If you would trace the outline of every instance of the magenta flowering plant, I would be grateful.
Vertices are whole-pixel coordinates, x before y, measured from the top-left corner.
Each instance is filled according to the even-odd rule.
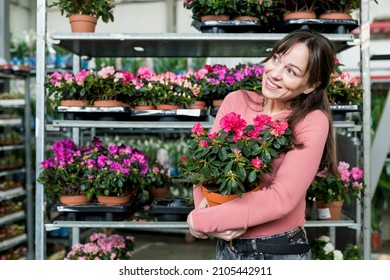
[[[286,151],[292,147],[290,136],[292,132],[288,125],[287,121],[273,121],[269,115],[260,115],[254,118],[254,125],[247,125],[247,122],[238,114],[231,112],[223,117],[220,122],[221,130],[217,132],[210,133],[199,123],[195,124],[192,130],[192,138],[188,142],[188,148],[182,159],[182,173],[189,181],[197,186],[203,186],[209,190],[214,192],[218,192],[225,195],[235,194],[241,197],[243,193],[254,189],[259,185],[260,181],[264,176],[272,171],[272,163],[281,153]]]
[[[83,244],[79,243],[73,245],[71,250],[66,254],[65,260],[128,260],[132,258],[134,253],[135,242],[135,238],[132,236],[125,236],[114,234],[108,236],[103,233],[92,233],[88,240],[88,242]]]
[[[145,177],[149,170],[148,160],[145,154],[137,149],[126,145],[110,145],[106,147],[99,138],[94,138],[90,144],[79,147],[70,139],[65,139],[54,142],[52,149],[54,156],[44,160],[41,164],[42,171],[36,180],[45,186],[45,193],[53,198],[63,195],[71,195],[86,194],[89,199],[99,195],[121,196],[134,192],[138,192],[143,189]]]
[[[230,86],[234,90],[247,90],[256,92],[260,92],[262,87],[262,76],[264,71],[264,67],[260,65],[256,64],[252,65],[240,64],[232,69],[232,73],[228,77],[226,81]]]
[[[127,145],[112,145],[104,146],[100,139],[94,138],[91,144],[85,151],[83,159],[86,170],[84,176],[80,179],[82,191],[84,190],[89,198],[100,195],[111,196],[120,196],[132,194],[139,194],[141,190],[145,187],[146,176],[149,171],[149,164],[146,154],[137,149]]]
[[[63,139],[54,142],[51,149],[53,156],[41,162],[41,171],[37,179],[38,182],[44,185],[44,189],[45,193],[49,198],[53,199],[61,195],[76,195],[85,194],[85,190],[81,190],[80,181],[83,177],[86,171],[86,167],[84,164],[83,153],[71,139]]]
[[[350,167],[350,164],[340,161],[337,168],[338,172],[337,176],[331,176],[325,169],[317,173],[316,176],[308,190],[307,194],[309,198],[317,200],[322,200],[326,203],[334,201],[339,201],[344,200],[348,203],[350,203],[350,196],[354,197],[359,198],[361,193],[363,192],[366,186],[364,181],[363,170],[357,167]]]

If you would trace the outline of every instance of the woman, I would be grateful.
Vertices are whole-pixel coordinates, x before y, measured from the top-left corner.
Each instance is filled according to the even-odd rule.
[[[306,192],[319,169],[326,168],[332,173],[336,174],[336,162],[331,120],[326,90],[331,74],[334,69],[335,52],[332,43],[322,35],[312,30],[296,30],[277,43],[272,52],[265,61],[261,94],[241,90],[230,93],[224,100],[217,114],[212,131],[217,131],[221,129],[219,122],[223,116],[230,112],[239,113],[249,124],[253,124],[253,118],[260,114],[268,114],[274,119],[287,120],[292,131],[294,148],[283,154],[273,162],[273,172],[260,182],[263,189],[222,205],[208,208],[199,188],[194,188],[195,209],[189,214],[187,222],[193,236],[204,239],[210,236],[217,238],[216,259],[310,259],[310,250],[304,227],[305,221],[305,198]]]

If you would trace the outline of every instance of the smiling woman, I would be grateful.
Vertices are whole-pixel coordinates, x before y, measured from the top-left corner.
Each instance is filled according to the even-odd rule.
[[[295,30],[278,42],[269,56],[265,61],[261,93],[241,89],[227,94],[218,112],[211,133],[218,132],[222,127],[220,120],[232,112],[240,115],[248,124],[252,124],[255,117],[262,114],[270,114],[273,121],[287,121],[292,133],[293,148],[279,155],[268,167],[272,172],[260,181],[262,189],[218,206],[208,207],[200,188],[194,188],[195,209],[189,214],[187,221],[191,232],[195,237],[201,238],[216,237],[217,241],[216,259],[310,259],[310,249],[305,229],[305,198],[306,192],[318,170],[325,168],[333,175],[337,172],[337,162],[334,155],[334,146],[329,108],[326,91],[330,76],[333,71],[335,54],[333,45],[327,38],[312,30]],[[237,147],[237,153],[245,147]]]

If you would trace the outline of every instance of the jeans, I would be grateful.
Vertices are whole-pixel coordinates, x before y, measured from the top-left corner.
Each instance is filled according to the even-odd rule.
[[[238,251],[231,247],[229,242],[219,239],[218,238],[216,248],[216,259],[219,260],[311,260],[311,251],[303,253],[291,254],[281,254],[263,253],[260,251]],[[291,242],[288,243],[288,245],[297,244],[308,244],[307,234],[304,228],[300,228],[302,229],[299,238],[293,239],[291,237]],[[262,240],[266,240],[270,241],[270,239],[277,237],[285,236],[288,241],[290,236],[290,235],[295,229],[290,231],[258,239]],[[247,240],[250,241],[251,239]]]

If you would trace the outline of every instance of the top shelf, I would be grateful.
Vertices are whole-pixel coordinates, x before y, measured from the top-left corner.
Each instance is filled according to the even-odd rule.
[[[284,37],[288,33],[230,33],[226,34],[220,33],[213,34],[207,33],[147,33],[55,33],[52,37],[56,44],[69,51],[79,56],[96,57],[264,57],[268,55],[275,43]],[[337,52],[340,52],[353,46],[357,45],[354,35],[350,34],[322,34],[334,42]]]

